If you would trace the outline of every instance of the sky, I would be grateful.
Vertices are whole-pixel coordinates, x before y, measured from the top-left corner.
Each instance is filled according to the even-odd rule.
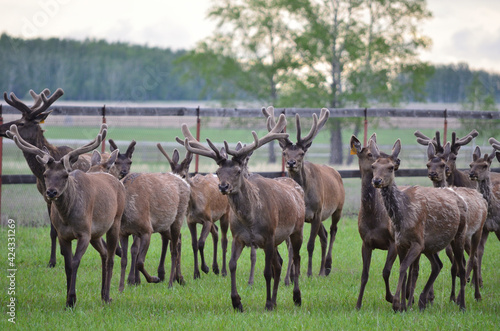
[[[208,0],[76,0],[0,0],[0,33],[6,33],[11,36],[24,38],[51,37],[68,38],[82,40],[87,38],[104,39],[110,42],[120,41],[135,44],[175,49],[193,49],[197,42],[212,34],[216,23],[206,17],[212,1]],[[472,69],[479,69],[500,73],[500,0],[427,0],[428,7],[433,14],[433,18],[422,24],[422,33],[432,39],[433,45],[430,51],[422,52],[421,59],[436,64],[454,64],[466,61]]]

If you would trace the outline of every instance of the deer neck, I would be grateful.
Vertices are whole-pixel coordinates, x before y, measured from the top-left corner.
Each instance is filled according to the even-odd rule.
[[[404,221],[404,217],[405,211],[408,205],[407,201],[408,197],[398,188],[394,182],[386,187],[381,188],[381,193],[384,203],[386,209],[388,214],[392,221],[396,230],[399,231]]]
[[[56,207],[63,220],[66,220],[72,217],[73,214],[78,210],[77,203],[82,202],[81,200],[77,199],[80,194],[80,190],[78,181],[73,174],[70,174],[66,187],[63,193],[55,200],[51,200],[53,205]]]
[[[438,188],[447,187],[445,186],[449,186],[452,185],[448,183],[444,180],[440,180],[442,181],[432,181],[433,185],[433,187]]]
[[[372,185],[373,173],[371,172],[361,172],[361,202],[365,210],[369,213],[375,210],[377,206],[376,207],[377,202],[375,198],[376,192],[377,189]]]
[[[23,137],[27,142],[41,149],[45,148],[49,151],[50,155],[57,159],[59,159],[54,153],[55,147],[48,142],[43,135],[42,131],[40,128],[36,135],[34,135],[27,137]],[[42,182],[44,182],[43,174],[45,170],[44,166],[40,164],[37,160],[35,155],[31,153],[23,152],[24,157],[30,169],[35,176]]]
[[[487,201],[489,206],[490,206],[492,201],[491,201],[493,196],[492,196],[491,192],[492,188],[491,183],[489,175],[485,180],[478,181],[478,185],[477,187],[478,191],[482,194],[484,199]]]

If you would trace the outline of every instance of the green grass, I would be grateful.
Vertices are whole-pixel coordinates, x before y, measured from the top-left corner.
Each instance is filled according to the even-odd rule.
[[[152,284],[143,283],[139,286],[127,286],[122,294],[118,292],[120,258],[116,258],[111,290],[112,304],[103,304],[100,299],[100,258],[91,246],[82,259],[77,279],[77,306],[72,310],[65,309],[65,277],[62,257],[58,254],[57,266],[52,269],[46,267],[49,255],[48,227],[16,227],[16,328],[36,330],[41,329],[152,329],[156,328],[190,330],[196,329],[245,330],[288,330],[295,329],[318,330],[405,330],[410,329],[433,330],[496,330],[500,324],[500,279],[499,266],[500,243],[493,234],[487,243],[483,266],[484,286],[481,290],[483,301],[474,302],[472,286],[468,285],[466,291],[467,312],[461,313],[456,305],[448,301],[450,286],[450,265],[445,254],[441,254],[444,267],[435,284],[436,299],[434,304],[422,312],[415,308],[404,313],[394,313],[389,303],[384,300],[384,288],[381,274],[386,252],[374,251],[370,276],[360,312],[355,309],[361,274],[361,242],[357,229],[356,217],[344,217],[340,223],[333,251],[333,272],[327,277],[319,277],[319,242],[317,241],[313,265],[313,278],[306,277],[307,254],[305,242],[301,250],[302,264],[300,282],[303,303],[301,307],[295,307],[292,300],[292,288],[280,283],[277,309],[272,312],[265,311],[265,283],[263,277],[263,250],[258,250],[255,283],[252,288],[247,285],[249,270],[249,249],[245,250],[239,260],[237,272],[238,289],[245,311],[241,314],[232,310],[230,295],[230,278],[202,273],[201,279],[193,280],[193,261],[188,228],[183,226],[182,270],[187,283],[184,287],[176,284],[169,289],[166,283]],[[145,265],[155,275],[160,252],[160,237],[154,234]],[[7,320],[6,305],[10,297],[7,293],[8,279],[2,276],[2,315],[0,329],[13,328]],[[430,271],[429,263],[423,258],[421,264],[417,293],[421,291]],[[4,249],[2,267],[5,275],[7,268],[7,227],[0,227],[0,236]],[[398,266],[396,261],[391,277],[391,288],[395,289]],[[207,261],[212,259],[212,241],[208,238],[206,247]],[[306,224],[304,237],[307,241],[310,226]],[[284,244],[281,250],[282,256],[286,256]],[[167,257],[167,276],[169,271],[170,261]]]

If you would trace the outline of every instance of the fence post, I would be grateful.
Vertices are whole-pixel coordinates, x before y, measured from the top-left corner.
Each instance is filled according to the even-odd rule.
[[[285,169],[285,157],[284,159],[283,153],[281,153],[282,165],[281,176],[284,177],[286,176]],[[286,117],[286,108],[284,108],[282,112],[282,115],[283,113]],[[285,127],[283,131],[285,134],[286,132],[286,124]]]
[[[368,135],[367,129],[368,125],[367,116],[367,108],[365,108],[364,111],[364,131],[363,146],[367,146],[367,133]]]
[[[1,206],[2,190],[2,176],[3,158],[3,139],[0,135],[0,214],[1,216],[2,204]],[[2,103],[1,105],[0,103],[0,125],[3,125]]]
[[[106,122],[106,107],[104,103],[104,106],[102,108],[102,123],[105,124]],[[106,140],[104,139],[102,140],[101,149],[101,153],[105,153],[106,147]]]
[[[200,141],[200,130],[201,126],[200,113],[200,107],[198,106],[196,110],[196,114],[197,118],[196,123],[196,137],[197,141]],[[195,154],[195,173],[198,173],[199,169],[199,155],[197,154]]]
[[[443,133],[444,133],[442,145],[444,146],[446,144],[447,136],[447,128],[448,124],[447,119],[447,109],[445,109],[444,112],[444,128]]]

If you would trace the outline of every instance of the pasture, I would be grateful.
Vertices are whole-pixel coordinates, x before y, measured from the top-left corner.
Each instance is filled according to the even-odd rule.
[[[174,284],[173,288],[168,288],[166,283],[146,284],[143,277],[140,286],[126,286],[123,293],[118,292],[120,259],[116,256],[111,287],[112,304],[107,305],[100,301],[101,263],[97,252],[89,246],[79,269],[77,283],[78,300],[74,309],[65,309],[66,282],[62,257],[58,251],[56,268],[47,268],[50,246],[48,220],[45,203],[33,184],[2,186],[2,224],[0,234],[4,249],[2,267],[6,275],[9,268],[7,255],[8,219],[16,221],[15,238],[15,295],[9,294],[10,280],[2,276],[2,316],[0,330],[14,327],[9,321],[7,303],[15,296],[16,329],[70,328],[129,329],[145,329],[160,328],[188,330],[198,328],[228,330],[284,330],[291,329],[324,330],[394,329],[451,330],[458,329],[497,330],[500,324],[500,243],[493,234],[489,236],[483,261],[484,286],[481,291],[483,301],[475,302],[471,285],[466,288],[466,312],[460,312],[458,306],[448,300],[451,285],[449,261],[444,253],[440,253],[444,266],[434,285],[436,298],[434,304],[421,313],[416,306],[404,313],[394,313],[391,306],[384,298],[384,285],[381,275],[386,253],[378,250],[373,253],[369,279],[360,312],[355,309],[360,283],[362,266],[360,238],[357,227],[357,213],[360,202],[360,179],[343,179],[346,190],[346,203],[333,249],[333,268],[329,277],[319,277],[320,244],[317,238],[313,266],[313,277],[306,277],[307,255],[306,245],[311,225],[304,226],[304,241],[301,252],[301,275],[302,307],[295,307],[292,298],[292,287],[287,287],[281,281],[276,311],[265,311],[264,253],[258,249],[255,282],[252,287],[247,284],[250,267],[249,248],[244,251],[238,262],[238,290],[241,295],[244,313],[233,312],[230,295],[230,278],[204,273],[199,280],[193,280],[193,260],[190,235],[186,225],[181,229],[183,239],[181,265],[186,285]],[[161,141],[169,153],[176,146],[174,138],[181,135],[179,128],[138,128],[110,126],[108,138],[128,144],[132,138],[138,141],[132,171],[167,171],[169,165],[154,145]],[[388,151],[397,138],[403,138],[402,168],[425,168],[425,148],[416,144],[412,129],[391,129],[377,130],[378,141],[384,151]],[[97,124],[93,127],[79,127],[45,126],[47,140],[64,139],[87,140],[99,129]],[[12,143],[4,140],[4,155],[3,174],[30,174],[22,154]],[[202,138],[209,137],[218,143],[230,136],[231,141],[251,142],[250,129],[208,128],[202,130]],[[308,160],[325,164],[329,135],[324,129],[316,138]],[[154,234],[146,260],[146,268],[155,274],[160,255],[161,242],[159,234]],[[250,171],[280,171],[280,163],[269,166],[266,162],[267,148],[263,148],[250,161]],[[422,258],[416,296],[420,293],[430,273],[430,265],[426,258]],[[432,185],[427,178],[399,178],[398,185],[413,184]],[[397,260],[391,272],[391,288],[394,293],[397,282],[399,264]],[[201,171],[215,171],[213,161],[200,158]],[[465,146],[462,152],[464,156],[460,167],[465,168],[470,160],[469,147]],[[210,235],[205,247],[207,261],[211,262],[213,251]],[[346,148],[352,131],[345,129],[343,138]],[[336,169],[357,169],[357,159],[351,164]],[[287,256],[284,244],[279,250],[285,261]],[[230,254],[231,238],[229,234],[228,261]],[[167,274],[170,267],[170,260],[167,254]],[[430,136],[433,130],[420,130]],[[219,268],[222,261],[219,242]],[[256,129],[259,135],[265,129]],[[329,220],[324,225],[329,229]],[[150,145],[138,145],[144,142]]]
[[[344,216],[340,222],[336,241],[333,250],[333,271],[328,277],[319,277],[319,241],[314,255],[313,278],[305,277],[307,254],[305,244],[301,248],[302,265],[300,281],[303,303],[301,307],[295,307],[292,300],[292,288],[280,283],[277,309],[271,313],[265,310],[265,282],[263,276],[263,250],[258,250],[255,282],[252,287],[247,285],[250,266],[249,249],[245,249],[238,262],[238,287],[245,310],[242,314],[232,310],[230,295],[230,278],[215,275],[211,272],[193,281],[193,260],[188,228],[183,226],[182,271],[187,284],[183,287],[176,283],[169,289],[166,282],[148,285],[143,278],[140,286],[127,286],[122,294],[118,292],[120,260],[116,257],[111,289],[112,304],[107,305],[100,301],[100,258],[95,250],[89,246],[80,266],[77,283],[78,302],[73,310],[65,309],[65,278],[62,257],[58,254],[57,266],[52,269],[46,267],[50,245],[48,238],[49,227],[16,227],[16,278],[15,282],[16,314],[16,329],[43,329],[56,326],[60,329],[148,329],[159,328],[189,330],[197,328],[227,330],[285,330],[296,329],[319,330],[381,330],[392,329],[453,330],[458,329],[481,330],[496,330],[500,324],[500,277],[499,266],[500,242],[492,235],[486,246],[483,267],[484,286],[482,290],[482,301],[474,302],[472,286],[468,285],[466,289],[467,312],[462,313],[456,305],[448,301],[450,286],[450,264],[444,253],[440,253],[444,266],[435,283],[435,303],[422,312],[416,307],[404,313],[394,313],[390,304],[384,300],[384,287],[381,274],[386,252],[374,251],[370,275],[361,311],[355,309],[362,267],[361,242],[357,229],[357,218]],[[154,234],[145,265],[155,274],[162,244],[159,235]],[[10,298],[7,292],[8,280],[4,275],[2,279],[2,318],[0,324],[2,331],[14,326],[7,321],[6,304]],[[430,263],[423,257],[416,292],[419,294],[430,271]],[[398,261],[391,274],[391,287],[393,291],[397,282]],[[212,242],[209,236],[206,247],[207,261],[212,259]],[[6,244],[7,228],[1,227],[0,238]],[[1,268],[7,271],[7,244]],[[308,239],[310,226],[306,223],[304,237]],[[286,262],[285,244],[280,251]],[[167,256],[167,271],[171,262]]]

